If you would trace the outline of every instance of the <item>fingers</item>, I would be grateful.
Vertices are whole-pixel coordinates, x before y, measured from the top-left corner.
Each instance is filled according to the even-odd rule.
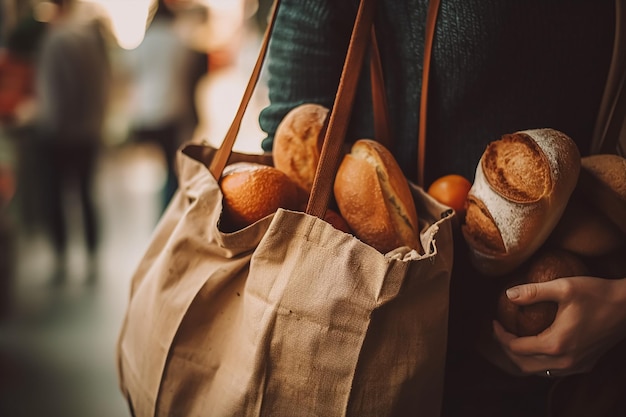
[[[493,328],[495,336],[502,346],[508,347],[512,340],[518,337],[513,334],[508,332],[507,332],[501,324],[497,321],[493,321]]]
[[[519,285],[509,288],[506,292],[508,298],[516,304],[522,305],[526,305],[544,301],[553,301],[557,302],[563,299],[567,292],[568,283],[566,279],[556,279],[551,281],[540,283],[532,283]]]
[[[611,317],[615,309],[605,308],[608,291],[604,281],[584,276],[555,279],[544,283],[533,283],[516,286],[510,289],[507,294],[511,301],[519,305],[526,305],[549,301],[558,303],[558,311],[554,322],[542,332],[534,336],[520,337],[507,332],[498,322],[493,324],[494,337],[501,345],[504,352],[523,373],[540,375],[549,370],[552,376],[563,376],[588,371],[602,354],[601,349],[607,344],[601,336],[609,334],[613,330]],[[596,294],[595,299],[588,294]]]
[[[511,351],[510,345],[518,339],[516,336],[508,332],[495,320],[493,323],[493,328],[496,339],[500,342],[503,350],[507,357],[517,366],[521,373],[526,375],[533,374],[542,374],[545,370],[545,365],[543,364],[546,358],[545,356],[536,352],[529,354],[519,354],[519,352]],[[528,337],[522,339],[529,339]]]
[[[549,336],[550,332],[550,328],[535,336],[519,337],[506,331],[498,322],[494,322],[494,335],[504,348],[510,355],[514,355],[518,357],[527,357],[541,355],[542,357],[559,355],[561,352],[558,348],[550,346],[551,340]]]
[[[496,321],[493,322],[493,328],[496,339],[500,342],[504,352],[508,357],[524,375],[537,375],[547,377],[559,376],[564,374],[563,369],[567,367],[562,362],[562,358],[557,355],[550,355],[541,348],[545,346],[541,340],[540,336],[533,336],[520,338],[508,332]],[[547,368],[551,370],[550,375],[546,373]]]
[[[588,371],[592,368],[593,363],[577,361],[574,356],[568,353],[565,347],[557,344],[551,334],[551,327],[537,336],[518,337],[506,331],[498,322],[494,320],[493,327],[495,337],[499,341],[504,352],[523,374],[528,375],[532,374],[547,377],[565,376]],[[546,370],[550,370],[550,375],[546,374]]]

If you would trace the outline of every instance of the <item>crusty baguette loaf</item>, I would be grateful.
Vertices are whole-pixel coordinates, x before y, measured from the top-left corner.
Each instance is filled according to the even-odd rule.
[[[419,238],[418,217],[408,182],[392,154],[382,145],[372,140],[362,139],[354,143],[349,154],[345,156],[338,170],[334,185],[334,193],[340,212],[354,233],[358,238],[381,252],[386,253],[399,247],[406,246],[421,252]]]
[[[227,232],[232,232],[243,228],[273,213],[280,208],[296,210],[298,206],[297,188],[294,182],[284,173],[276,168],[261,164],[245,162],[239,162],[227,166],[224,170],[220,180],[220,185],[223,196],[223,214],[220,223],[220,229]]]
[[[580,169],[580,155],[576,145],[566,134],[548,128],[522,131],[505,135],[499,140],[490,143],[479,161],[473,185],[469,193],[466,217],[462,229],[464,237],[470,248],[471,259],[478,270],[486,275],[500,275],[510,272],[531,256],[546,240],[558,222],[576,185]]]
[[[311,103],[306,103],[293,108],[282,120],[278,126],[275,135],[273,145],[273,154],[274,166],[288,175],[298,186],[301,200],[306,201],[311,190],[320,156],[323,142],[326,122],[329,110],[323,106]]]

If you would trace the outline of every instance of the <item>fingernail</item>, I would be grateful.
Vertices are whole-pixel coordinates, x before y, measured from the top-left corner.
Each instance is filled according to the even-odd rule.
[[[515,287],[507,289],[506,294],[508,298],[512,300],[515,299],[519,298],[520,294],[520,292],[518,288]]]

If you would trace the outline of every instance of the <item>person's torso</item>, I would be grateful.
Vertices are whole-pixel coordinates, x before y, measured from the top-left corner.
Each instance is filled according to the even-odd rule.
[[[427,182],[447,173],[460,173],[472,180],[476,165],[488,142],[499,139],[501,135],[524,129],[550,127],[563,131],[575,140],[583,154],[587,153],[611,58],[614,33],[614,2],[590,0],[526,0],[520,1],[442,0],[437,24],[432,57],[426,160]],[[396,156],[409,177],[414,177],[418,128],[419,101],[426,5],[426,0],[410,0],[403,2],[388,0],[378,7],[376,20],[389,98],[391,118],[395,130]]]
[[[37,73],[37,90],[39,113],[39,119],[45,129],[61,133],[65,136],[97,136],[102,129],[108,106],[110,71],[106,45],[97,25],[88,23],[71,23],[66,26],[60,26],[52,29],[43,43]]]
[[[130,51],[133,76],[133,93],[132,101],[133,123],[138,126],[149,127],[154,127],[177,120],[190,111],[189,87],[190,79],[191,51],[166,22],[155,22],[148,30],[143,41],[136,50]]]

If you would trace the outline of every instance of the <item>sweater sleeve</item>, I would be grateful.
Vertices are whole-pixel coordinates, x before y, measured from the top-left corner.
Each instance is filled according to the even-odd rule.
[[[356,2],[349,0],[282,0],[279,9],[269,48],[267,69],[270,104],[259,115],[260,128],[268,135],[261,144],[265,151],[271,151],[274,134],[279,123],[291,109],[303,103],[315,103],[331,108],[338,84],[356,11]]]

